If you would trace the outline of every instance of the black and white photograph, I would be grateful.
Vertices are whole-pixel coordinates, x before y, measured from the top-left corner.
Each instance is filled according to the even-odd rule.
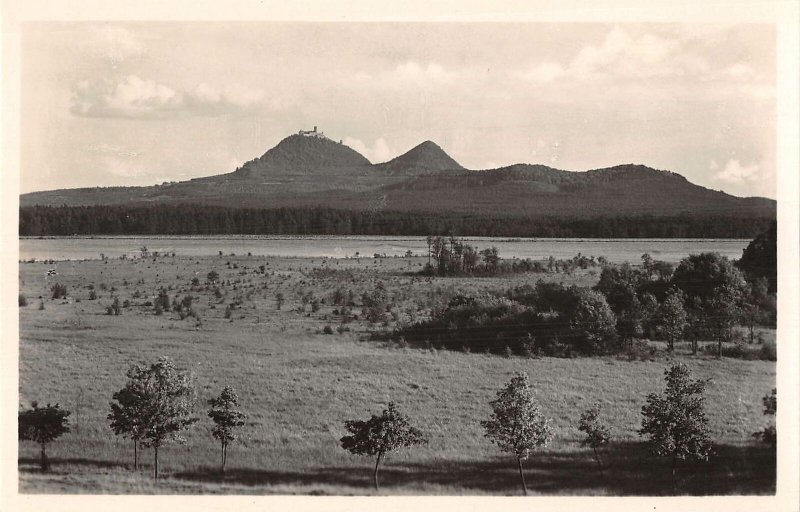
[[[324,509],[332,496],[366,499],[366,507],[401,507],[401,498],[447,497],[452,505],[490,496],[526,510],[565,497],[642,498],[642,511],[675,506],[677,496],[707,510],[798,510],[797,247],[797,61],[796,2],[735,3],[729,17],[712,1],[700,19],[667,15],[615,18],[580,7],[559,16],[486,7],[468,15],[448,2],[408,16],[361,16],[345,2],[304,4],[247,18],[217,2],[202,2],[220,15],[155,16],[117,2],[118,16],[63,14],[29,13],[4,26],[4,100],[15,111],[3,120],[5,184],[4,362],[3,447],[3,492],[19,504],[33,499],[141,496],[202,495],[221,508],[231,496],[249,495],[266,507],[274,497],[300,496],[308,510]]]

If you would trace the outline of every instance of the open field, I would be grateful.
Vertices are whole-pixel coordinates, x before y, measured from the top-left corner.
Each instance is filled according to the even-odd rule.
[[[442,295],[458,291],[497,290],[545,279],[591,287],[600,269],[582,270],[574,274],[530,274],[496,278],[421,278],[405,274],[422,267],[423,258],[321,260],[238,256],[178,257],[58,262],[56,276],[46,277],[47,263],[20,263],[20,290],[29,303],[20,309],[20,402],[57,402],[71,411],[72,431],[49,447],[53,471],[42,475],[37,468],[38,447],[29,442],[20,444],[20,492],[40,493],[257,493],[372,494],[371,471],[374,460],[353,456],[339,447],[345,419],[365,419],[394,400],[431,439],[427,446],[390,455],[381,471],[382,494],[519,494],[516,464],[485,439],[479,422],[490,414],[488,402],[516,371],[527,371],[545,413],[554,420],[555,442],[526,462],[526,476],[531,494],[657,495],[671,493],[668,464],[649,456],[636,432],[646,394],[663,390],[663,371],[671,359],[661,355],[653,361],[630,361],[617,357],[524,359],[434,350],[403,349],[386,342],[367,341],[370,331],[425,318]],[[696,377],[711,378],[706,404],[717,453],[708,464],[680,467],[678,492],[690,494],[769,494],[775,492],[775,454],[750,437],[770,420],[763,416],[761,398],[775,386],[775,363],[679,354],[673,356],[687,363]],[[133,473],[133,442],[113,436],[106,419],[112,394],[123,386],[128,365],[153,362],[165,354],[196,375],[200,420],[184,445],[170,445],[160,451],[163,479],[155,483],[150,476],[151,451],[142,450],[143,470]],[[210,434],[211,423],[204,413],[206,399],[217,395],[225,384],[237,388],[248,417],[241,444],[231,445],[224,481],[216,474],[220,448]],[[384,282],[396,314],[385,326],[369,324],[360,318],[344,324],[330,297],[339,286],[353,291],[356,301],[379,281]],[[615,439],[606,454],[606,477],[600,478],[588,449],[581,448],[577,425],[581,412],[598,400]],[[160,287],[168,288],[170,299],[191,294],[196,315],[181,320],[175,311],[154,316],[151,303]],[[118,316],[105,314],[112,294],[131,304]],[[203,284],[212,269],[220,274],[220,297]],[[49,287],[56,282],[67,285],[68,299],[51,300]],[[316,312],[300,298],[309,293],[324,301]],[[278,310],[275,295],[280,291],[287,301]],[[226,319],[226,304],[239,303]],[[334,334],[322,334],[328,324]]]

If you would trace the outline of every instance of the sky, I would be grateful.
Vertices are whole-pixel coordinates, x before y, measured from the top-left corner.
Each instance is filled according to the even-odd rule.
[[[316,126],[335,141],[340,139],[375,163],[391,159],[423,141],[432,140],[468,169],[487,169],[518,163],[542,164],[575,172],[632,162],[679,173],[694,183],[739,196],[776,197],[776,32],[770,24],[556,23],[477,23],[139,22],[135,23],[37,22],[25,24],[22,35],[21,104],[21,192],[94,186],[147,185],[225,173],[262,154],[290,134]]]

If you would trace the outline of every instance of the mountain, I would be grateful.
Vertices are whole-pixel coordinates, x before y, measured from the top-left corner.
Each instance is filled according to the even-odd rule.
[[[693,184],[677,173],[631,164],[579,172],[561,170],[541,165],[519,164],[489,170],[467,170],[433,142],[427,141],[388,162],[373,165],[357,151],[314,130],[289,136],[261,156],[230,173],[155,186],[69,189],[23,194],[20,198],[20,206],[47,205],[56,206],[186,204],[212,205],[225,207],[294,208],[322,207],[358,211],[392,211],[425,214],[455,214],[506,217],[592,218],[648,215],[659,217],[676,216],[775,219],[776,203],[771,199],[737,197]]]
[[[372,165],[366,158],[356,151],[341,143],[334,142],[315,130],[312,135],[295,134],[286,138],[259,158],[250,161],[229,175],[230,178],[243,179],[261,178],[273,176],[277,174],[294,173],[307,174],[331,168],[367,167]]]
[[[387,162],[376,165],[377,168],[391,173],[410,174],[426,173],[431,171],[464,170],[462,166],[447,154],[443,149],[433,142],[428,140],[416,146],[407,152]]]

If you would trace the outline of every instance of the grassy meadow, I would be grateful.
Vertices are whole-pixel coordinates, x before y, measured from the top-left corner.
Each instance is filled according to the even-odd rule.
[[[673,358],[687,363],[696,378],[711,378],[706,405],[716,452],[709,463],[680,465],[678,491],[685,494],[770,494],[775,492],[775,453],[750,437],[771,420],[763,415],[761,398],[775,386],[775,362],[691,356],[683,345],[674,356],[660,355],[645,361],[616,357],[531,359],[449,351],[402,348],[393,342],[371,341],[371,332],[426,318],[442,296],[459,291],[498,290],[543,279],[591,287],[600,275],[597,267],[571,274],[529,274],[495,278],[432,278],[412,276],[426,262],[421,258],[303,259],[232,256],[187,257],[163,256],[152,258],[20,263],[19,285],[28,305],[20,307],[20,402],[59,403],[69,411],[72,431],[48,446],[53,468],[46,475],[38,472],[38,445],[24,441],[19,447],[20,493],[145,493],[374,494],[371,482],[373,459],[351,455],[339,446],[346,419],[365,419],[393,400],[429,438],[429,445],[390,454],[381,469],[381,494],[520,494],[514,457],[502,454],[484,436],[479,422],[490,414],[488,403],[517,370],[527,372],[545,413],[554,420],[555,440],[524,464],[530,494],[647,495],[671,494],[668,462],[650,456],[637,433],[646,393],[663,391],[663,372]],[[151,480],[152,450],[140,451],[140,472],[133,472],[133,443],[113,434],[106,419],[112,394],[124,385],[130,364],[152,362],[165,355],[196,376],[199,422],[188,432],[186,445],[171,444],[160,450],[161,480]],[[227,385],[235,387],[248,416],[241,443],[231,445],[224,479],[217,472],[221,448],[211,436],[205,402]],[[344,324],[330,296],[339,287],[351,290],[356,299],[382,281],[395,308],[387,325],[371,324],[359,317]],[[581,447],[577,425],[582,411],[599,401],[614,438],[604,455],[608,465],[601,478],[589,450]],[[193,295],[196,318],[168,311],[158,317],[149,305],[163,286],[171,298]],[[131,303],[118,316],[105,314],[113,295]],[[203,284],[212,269],[220,275],[219,297]],[[67,299],[51,299],[50,287],[57,282],[67,286]],[[283,293],[286,302],[278,310],[275,295]],[[322,303],[313,312],[309,292]],[[45,276],[49,267],[57,269],[57,276]],[[238,303],[226,316],[226,304]],[[334,334],[323,334],[329,324]]]

